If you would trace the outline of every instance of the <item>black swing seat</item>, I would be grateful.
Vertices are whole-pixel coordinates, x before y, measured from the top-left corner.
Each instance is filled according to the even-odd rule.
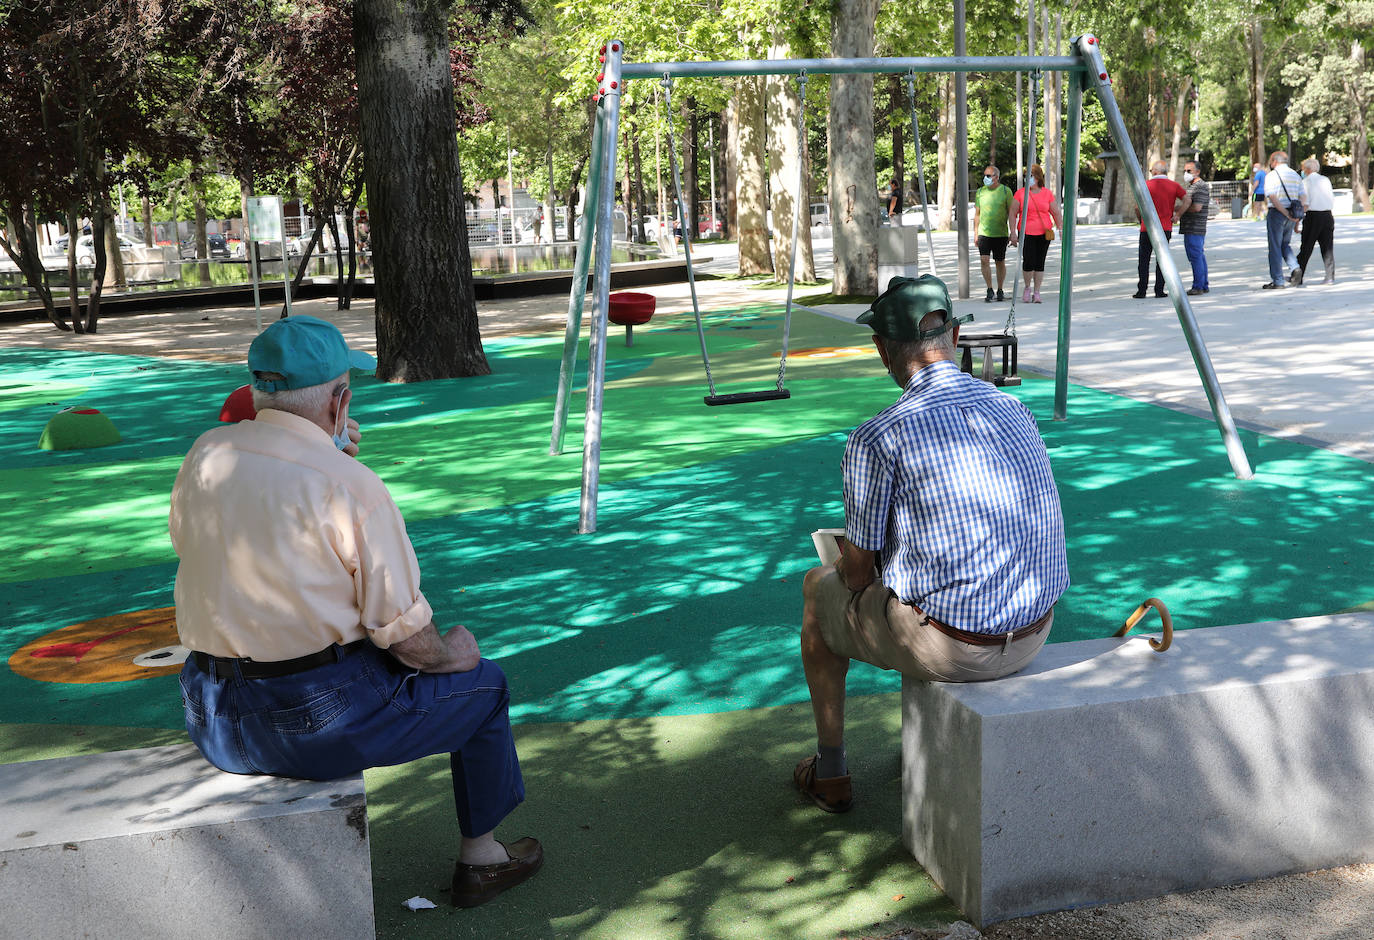
[[[762,391],[709,395],[704,397],[705,404],[709,406],[727,405],[751,402],[785,399],[790,398],[790,390],[777,388]]]

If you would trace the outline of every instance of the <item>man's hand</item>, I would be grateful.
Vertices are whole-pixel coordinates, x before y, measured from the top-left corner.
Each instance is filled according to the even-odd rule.
[[[345,430],[350,442],[343,450],[346,455],[357,458],[360,448],[361,432],[359,423],[353,417],[347,417],[345,424]]]
[[[858,548],[846,541],[841,556],[835,561],[835,566],[847,588],[852,592],[861,591],[875,580],[876,572],[876,553]]]
[[[418,632],[405,640],[390,645],[388,651],[402,663],[412,668],[431,673],[452,673],[469,671],[477,667],[480,657],[477,643],[472,634],[460,625],[452,628],[447,635],[441,636],[432,622]]]

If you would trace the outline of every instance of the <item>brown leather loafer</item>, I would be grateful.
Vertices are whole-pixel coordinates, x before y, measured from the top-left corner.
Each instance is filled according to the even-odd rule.
[[[828,778],[818,778],[816,770],[817,757],[813,755],[802,759],[795,768],[793,778],[798,789],[812,798],[816,805],[826,812],[839,813],[848,811],[853,805],[852,795],[851,775]]]
[[[452,902],[455,906],[469,908],[484,904],[506,890],[532,877],[541,867],[543,860],[542,846],[536,838],[526,837],[510,844],[503,844],[510,858],[508,862],[485,865],[474,865],[456,862],[452,885]]]

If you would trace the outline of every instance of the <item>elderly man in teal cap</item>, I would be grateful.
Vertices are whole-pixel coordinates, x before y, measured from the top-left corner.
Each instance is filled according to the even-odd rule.
[[[257,417],[201,434],[182,463],[171,498],[170,535],[180,561],[175,582],[176,621],[182,642],[191,652],[180,675],[186,725],[191,738],[211,763],[228,772],[326,780],[448,752],[461,840],[452,882],[452,903],[471,908],[534,875],[544,858],[539,841],[528,837],[503,845],[492,831],[525,797],[508,715],[510,693],[502,669],[481,656],[474,636],[460,625],[441,635],[420,586],[419,566],[399,510],[378,476],[355,459],[361,434],[349,414],[351,353],[338,329],[322,319],[296,316],[278,320],[256,337],[247,353]]]
[[[930,274],[917,278],[897,277],[857,322],[871,326],[878,356],[902,392],[896,402],[850,433],[842,464],[846,524],[844,549],[835,564],[810,569],[805,578],[801,650],[817,731],[817,753],[802,759],[794,770],[794,784],[823,810],[840,813],[851,808],[853,796],[844,743],[845,679],[852,659],[925,680],[965,682],[995,679],[1018,671],[1032,660],[1049,635],[1054,605],[1069,583],[1060,505],[1046,450],[1030,411],[1016,399],[959,370],[954,358],[960,325],[972,316],[956,317],[946,285]]]

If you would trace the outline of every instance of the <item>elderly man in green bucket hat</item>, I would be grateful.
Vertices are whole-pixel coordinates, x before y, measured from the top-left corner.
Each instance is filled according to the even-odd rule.
[[[844,743],[845,678],[854,658],[924,680],[964,682],[996,679],[1024,668],[1040,650],[1050,632],[1054,605],[1069,583],[1061,510],[1045,447],[1029,410],[1018,400],[959,370],[955,360],[959,327],[972,316],[956,317],[946,284],[929,274],[916,278],[897,277],[857,322],[871,326],[879,358],[902,392],[896,402],[850,433],[842,463],[846,542],[836,564],[813,568],[805,576],[801,650],[817,731],[817,752],[801,760],[794,770],[794,784],[823,810],[840,813],[851,808],[853,796]]]
[[[191,651],[180,677],[188,735],[212,764],[228,772],[328,780],[448,752],[460,834],[450,900],[463,908],[482,904],[532,876],[543,862],[542,846],[530,836],[503,845],[493,830],[524,799],[525,791],[509,723],[509,690],[502,669],[480,655],[476,638],[460,625],[440,635],[420,586],[420,569],[399,510],[378,475],[355,459],[361,434],[350,416],[350,366],[366,364],[331,323],[304,315],[277,320],[252,341],[248,354],[256,417],[205,432],[192,446],[173,485],[169,529],[179,563],[175,585],[176,621],[181,641]]]

